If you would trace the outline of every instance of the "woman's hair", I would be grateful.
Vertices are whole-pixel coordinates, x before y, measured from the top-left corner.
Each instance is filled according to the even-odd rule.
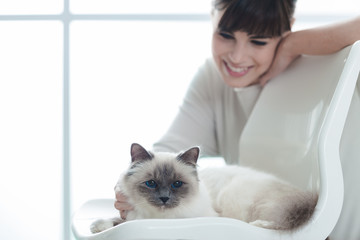
[[[291,21],[295,8],[296,0],[214,0],[214,8],[219,11],[224,10],[224,14],[220,20],[218,26],[219,30],[228,32],[241,31],[247,32],[250,35],[273,37],[281,36],[285,32],[291,30]]]

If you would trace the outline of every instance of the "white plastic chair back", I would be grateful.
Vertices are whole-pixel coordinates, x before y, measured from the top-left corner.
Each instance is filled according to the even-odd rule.
[[[140,220],[130,221],[97,234],[90,234],[89,227],[91,222],[99,218],[118,216],[118,212],[113,208],[113,199],[94,200],[87,202],[73,217],[73,230],[75,237],[79,240],[96,240],[105,239],[109,240],[176,239],[201,239],[205,240],[234,239],[260,240],[283,239],[303,240],[308,239],[325,239],[331,232],[339,217],[343,201],[343,181],[339,153],[339,144],[360,69],[360,43],[359,42],[332,55],[314,57],[304,56],[294,62],[290,68],[280,76],[268,83],[262,92],[243,132],[240,143],[240,164],[250,166],[273,173],[304,189],[316,190],[319,194],[319,201],[312,219],[297,231],[287,232],[265,229],[253,226],[235,219],[223,218],[162,219]]]
[[[331,233],[339,217],[343,201],[343,177],[339,151],[341,138],[351,102],[355,102],[360,91],[356,84],[359,77],[360,61],[360,43],[358,42],[352,46],[346,48],[333,55],[323,56],[305,56],[300,59],[283,74],[265,88],[261,94],[259,102],[255,107],[242,134],[240,146],[240,164],[257,168],[275,174],[301,188],[319,192],[318,206],[311,223],[304,227],[297,236],[303,235],[302,239],[322,239]],[[317,227],[318,231],[314,231]]]

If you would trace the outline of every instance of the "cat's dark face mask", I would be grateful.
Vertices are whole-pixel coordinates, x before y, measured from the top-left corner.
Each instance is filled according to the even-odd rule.
[[[162,166],[155,169],[149,175],[149,180],[146,181],[138,186],[138,190],[141,195],[153,206],[159,208],[164,209],[177,207],[180,203],[182,199],[186,198],[189,194],[190,189],[188,184],[187,184],[180,180],[186,178],[182,174],[178,173],[175,168],[172,164],[163,164]]]

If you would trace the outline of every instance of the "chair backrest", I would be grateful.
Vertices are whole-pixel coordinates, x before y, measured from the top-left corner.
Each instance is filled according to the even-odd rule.
[[[360,41],[334,54],[325,56],[304,56],[299,59],[280,76],[269,83],[263,90],[242,134],[240,142],[240,157],[239,164],[249,166],[275,174],[301,188],[319,192],[319,201],[312,225],[312,229],[317,225],[324,232],[330,233],[340,215],[343,199],[343,178],[339,152],[339,145],[352,98],[359,95],[360,90],[356,86],[360,69]]]

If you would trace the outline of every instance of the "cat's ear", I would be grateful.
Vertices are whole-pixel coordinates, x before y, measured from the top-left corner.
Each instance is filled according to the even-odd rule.
[[[194,147],[184,152],[179,154],[177,157],[178,160],[182,161],[187,164],[189,164],[195,166],[196,166],[197,161],[199,156],[200,150],[200,148],[198,147]]]
[[[154,156],[139,144],[135,143],[134,142],[131,146],[131,156],[132,162],[136,162],[146,160],[151,160],[153,157]]]

